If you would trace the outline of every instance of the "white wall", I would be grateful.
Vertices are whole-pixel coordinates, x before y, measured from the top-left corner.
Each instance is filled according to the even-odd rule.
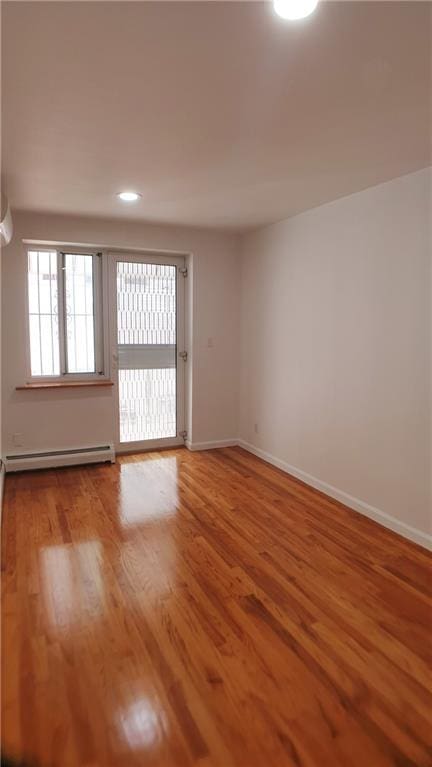
[[[358,193],[249,234],[242,243],[242,303],[240,417],[240,437],[248,444],[301,471],[418,530],[431,532],[431,449],[430,445],[431,371],[431,302],[430,173],[427,169]]]
[[[26,368],[25,299],[26,263],[22,239],[48,240],[72,243],[89,243],[114,247],[152,249],[192,253],[193,271],[189,284],[193,317],[192,338],[189,342],[191,381],[188,397],[189,412],[188,431],[194,443],[232,439],[238,434],[238,403],[239,283],[240,275],[237,237],[209,231],[151,225],[115,220],[100,220],[43,214],[14,213],[14,238],[3,254],[3,455],[14,452],[97,444],[113,440],[112,390],[108,389],[16,392],[15,387],[25,382]],[[23,447],[18,449],[13,444],[13,433],[23,433]],[[207,348],[208,337],[213,338],[213,348]]]
[[[0,523],[1,525],[3,501],[4,479],[4,465],[2,461],[3,457],[2,444],[2,409],[0,406]],[[2,315],[2,302],[1,295],[2,291],[1,286],[1,270],[3,249],[0,245],[0,402],[1,404],[2,392],[2,378],[1,339]]]

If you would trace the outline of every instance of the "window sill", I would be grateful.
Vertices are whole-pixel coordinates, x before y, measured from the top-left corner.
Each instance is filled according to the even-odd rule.
[[[28,383],[24,385],[16,387],[16,391],[46,389],[64,389],[69,388],[92,387],[111,387],[114,385],[112,381],[106,380],[98,381],[100,380],[88,380],[86,381],[64,381],[48,382]]]

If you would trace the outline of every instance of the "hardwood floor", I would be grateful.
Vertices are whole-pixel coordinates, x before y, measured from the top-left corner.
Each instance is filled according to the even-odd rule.
[[[120,458],[118,464],[7,476],[3,517],[3,671],[2,695],[4,752],[42,767],[189,767],[425,767],[432,765],[431,630],[431,558],[430,554],[237,448],[195,453],[183,449]]]

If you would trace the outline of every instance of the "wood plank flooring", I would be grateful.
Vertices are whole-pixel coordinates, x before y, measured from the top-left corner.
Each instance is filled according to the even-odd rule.
[[[3,616],[2,735],[4,752],[39,767],[419,767],[432,766],[431,629],[431,555],[236,447],[199,453],[183,449],[124,457],[116,464],[7,476],[3,520]]]

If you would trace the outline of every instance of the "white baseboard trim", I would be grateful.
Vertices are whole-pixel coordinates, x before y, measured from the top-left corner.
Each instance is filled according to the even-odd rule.
[[[195,443],[190,441],[191,440],[186,440],[186,446],[190,451],[194,451],[207,450],[226,447],[236,446],[239,444],[238,439],[228,439],[224,440],[221,440],[205,442],[199,442]]]
[[[271,454],[242,440],[238,440],[237,444],[244,449],[280,469],[360,513],[372,519],[378,523],[427,549],[432,550],[432,536],[407,524],[359,499],[355,498],[344,491],[340,490],[317,478],[277,458]]]
[[[3,461],[1,461],[0,470],[0,525],[1,523],[2,518],[3,500],[4,489],[5,473],[5,466]]]

